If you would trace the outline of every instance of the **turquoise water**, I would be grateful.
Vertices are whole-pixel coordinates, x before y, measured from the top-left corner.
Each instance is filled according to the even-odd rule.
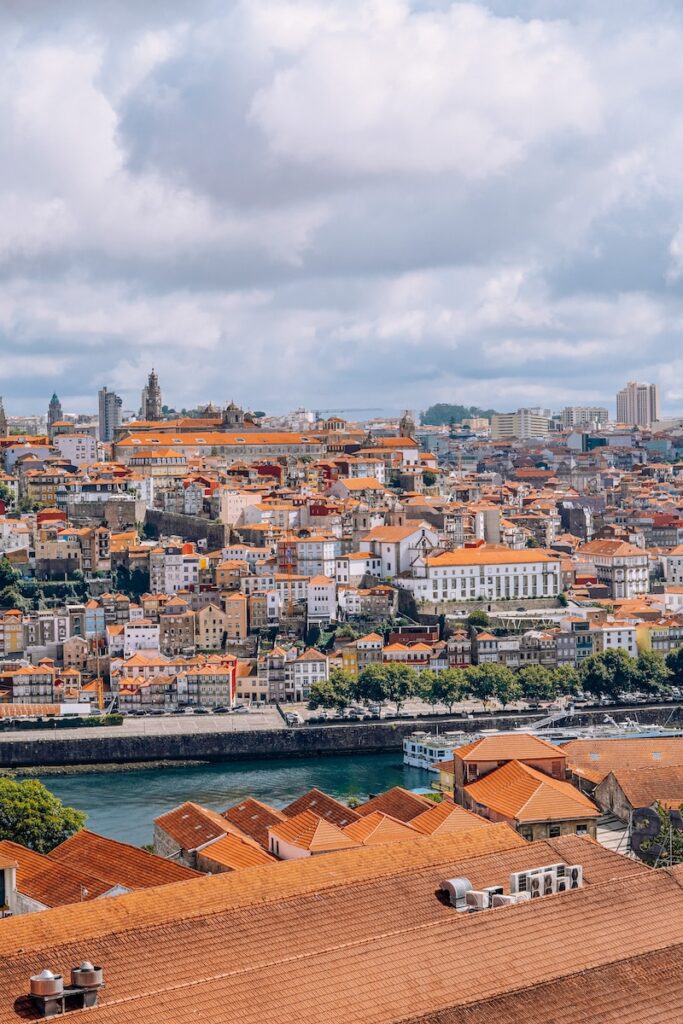
[[[193,767],[162,768],[116,773],[42,777],[41,781],[67,805],[76,807],[88,813],[87,826],[94,831],[113,838],[139,845],[151,842],[153,818],[187,800],[221,811],[250,795],[280,808],[314,786],[340,799],[352,796],[362,799],[397,785],[410,789],[429,786],[433,776],[426,772],[403,765],[400,752],[390,754],[235,762]]]

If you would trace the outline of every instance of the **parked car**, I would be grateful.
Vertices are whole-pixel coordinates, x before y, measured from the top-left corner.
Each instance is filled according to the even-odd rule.
[[[209,709],[202,707],[196,707],[193,709],[193,714],[198,715],[206,715],[210,714]]]

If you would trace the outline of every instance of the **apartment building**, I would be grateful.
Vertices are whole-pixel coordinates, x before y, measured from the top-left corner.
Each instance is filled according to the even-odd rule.
[[[627,542],[618,540],[594,540],[584,545],[579,552],[579,557],[593,565],[598,582],[606,586],[610,597],[623,599],[636,597],[649,592],[649,555],[641,549]]]
[[[562,591],[560,560],[536,548],[517,551],[495,547],[482,547],[451,551],[425,558],[422,563],[414,566],[412,577],[398,579],[397,584],[412,590],[415,598],[431,601],[458,601],[469,602],[481,599],[487,601],[516,600],[555,597]]]
[[[550,421],[549,417],[531,409],[520,409],[515,412],[494,414],[491,423],[491,440],[542,438],[547,437],[550,432]]]

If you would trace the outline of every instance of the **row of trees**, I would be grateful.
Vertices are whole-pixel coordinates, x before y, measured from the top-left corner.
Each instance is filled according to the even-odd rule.
[[[485,705],[494,700],[504,707],[518,700],[541,701],[585,691],[596,697],[603,695],[615,698],[622,692],[635,691],[658,692],[673,680],[675,665],[683,670],[683,648],[669,656],[667,665],[657,653],[643,652],[635,659],[622,650],[612,650],[589,656],[579,669],[564,665],[552,670],[540,666],[527,666],[516,671],[496,663],[472,666],[465,669],[454,668],[437,672],[425,671],[419,672],[407,665],[374,663],[365,668],[357,678],[345,670],[332,669],[328,680],[313,684],[310,695],[311,707],[343,710],[354,701],[395,705],[397,713],[408,698],[417,696],[433,706],[442,705],[450,712],[455,704],[469,698],[481,701]]]

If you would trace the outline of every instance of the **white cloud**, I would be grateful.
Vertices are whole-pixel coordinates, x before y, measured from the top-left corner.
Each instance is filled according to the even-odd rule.
[[[683,183],[683,122],[678,98],[683,87],[683,24],[668,0],[628,5],[504,0],[476,3],[380,0],[198,0],[197,4],[100,5],[38,1],[0,11],[8,30],[0,34],[0,374],[7,410],[42,408],[54,387],[79,402],[104,382],[116,387],[135,405],[144,375],[154,361],[169,401],[179,406],[229,396],[269,409],[299,404],[416,407],[447,399],[510,407],[516,403],[608,400],[627,376],[659,380],[670,408],[681,402],[672,378],[683,321]]]
[[[276,154],[301,163],[320,163],[351,174],[437,174],[451,171],[469,180],[488,176],[523,158],[534,144],[549,138],[568,138],[597,131],[600,121],[600,95],[587,62],[567,38],[563,27],[496,17],[463,3],[441,12],[412,13],[406,3],[381,1],[366,4],[366,16],[358,18],[358,5],[349,3],[347,23],[322,24],[303,49],[297,47],[291,62],[255,95],[251,114],[265,132]]]

